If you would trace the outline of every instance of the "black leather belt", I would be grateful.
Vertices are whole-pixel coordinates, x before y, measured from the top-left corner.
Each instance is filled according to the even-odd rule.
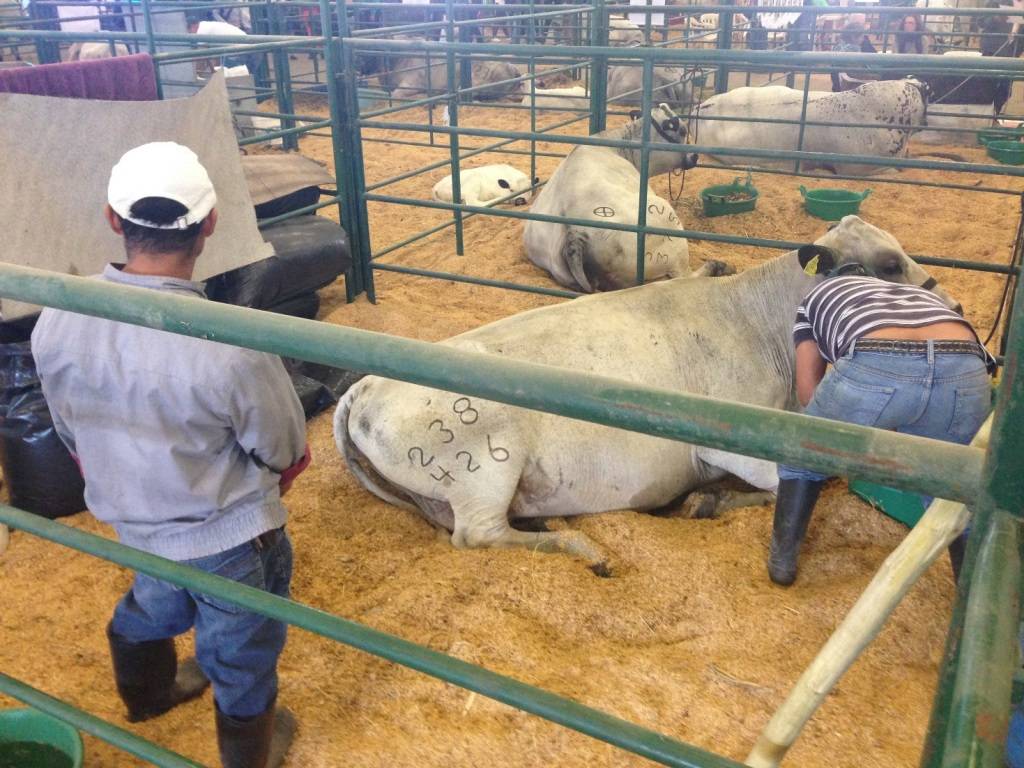
[[[892,353],[893,354],[927,354],[929,341],[915,340],[898,340],[869,338],[856,340],[854,347],[855,351]],[[988,358],[985,348],[979,343],[974,341],[948,340],[935,340],[931,342],[935,353],[950,354],[969,354],[974,355],[987,362]]]

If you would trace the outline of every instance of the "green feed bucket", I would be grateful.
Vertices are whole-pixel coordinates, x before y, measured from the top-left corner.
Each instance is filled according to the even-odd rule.
[[[369,111],[387,99],[387,92],[378,89],[366,88],[357,88],[358,100],[358,107],[361,112]]]
[[[925,510],[921,497],[917,494],[898,490],[861,480],[854,480],[849,483],[849,487],[852,492],[886,514],[911,528],[913,528],[923,515]]]
[[[871,189],[867,189],[862,193],[839,189],[821,189],[809,190],[801,184],[799,190],[804,199],[805,207],[808,213],[819,218],[830,221],[838,221],[844,216],[858,213],[861,203],[871,194]]]
[[[977,139],[980,144],[985,145],[992,141],[1014,141],[1024,137],[1024,126],[1017,128],[993,128],[981,130],[976,133]]]
[[[1003,164],[1018,165],[1024,164],[1024,143],[1016,141],[998,140],[993,141],[989,141],[986,145],[987,154],[994,159]]]
[[[755,209],[759,194],[748,173],[747,181],[741,184],[739,176],[730,184],[716,185],[703,189],[701,193],[704,215],[708,217],[712,217],[751,211]]]
[[[34,709],[23,708],[0,711],[0,768],[81,768],[83,759],[83,745],[80,735],[72,726]]]

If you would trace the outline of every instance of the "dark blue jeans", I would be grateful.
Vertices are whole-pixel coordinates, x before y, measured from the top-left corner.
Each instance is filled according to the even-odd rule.
[[[112,631],[129,642],[141,642],[164,639],[180,635],[195,626],[196,660],[212,684],[217,705],[222,712],[235,718],[250,718],[263,712],[273,703],[277,693],[277,660],[285,644],[287,625],[210,596],[198,593],[137,573],[131,588],[116,606],[111,624]],[[283,527],[216,555],[185,561],[186,565],[288,598],[292,569],[292,547]]]

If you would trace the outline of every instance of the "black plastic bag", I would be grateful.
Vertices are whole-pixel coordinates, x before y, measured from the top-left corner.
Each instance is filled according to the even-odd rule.
[[[10,503],[14,506],[50,519],[71,515],[85,509],[84,484],[79,469],[57,434],[41,388],[28,341],[0,344],[0,462],[10,493]]]

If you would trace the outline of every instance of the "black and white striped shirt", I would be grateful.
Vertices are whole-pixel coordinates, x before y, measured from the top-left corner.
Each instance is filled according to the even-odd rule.
[[[815,341],[823,358],[832,363],[842,357],[856,340],[879,328],[892,326],[919,327],[946,321],[955,321],[971,328],[965,319],[944,305],[941,299],[926,289],[911,285],[897,284],[870,277],[849,276],[828,279],[813,289],[798,308],[793,334],[795,346],[806,340]]]

